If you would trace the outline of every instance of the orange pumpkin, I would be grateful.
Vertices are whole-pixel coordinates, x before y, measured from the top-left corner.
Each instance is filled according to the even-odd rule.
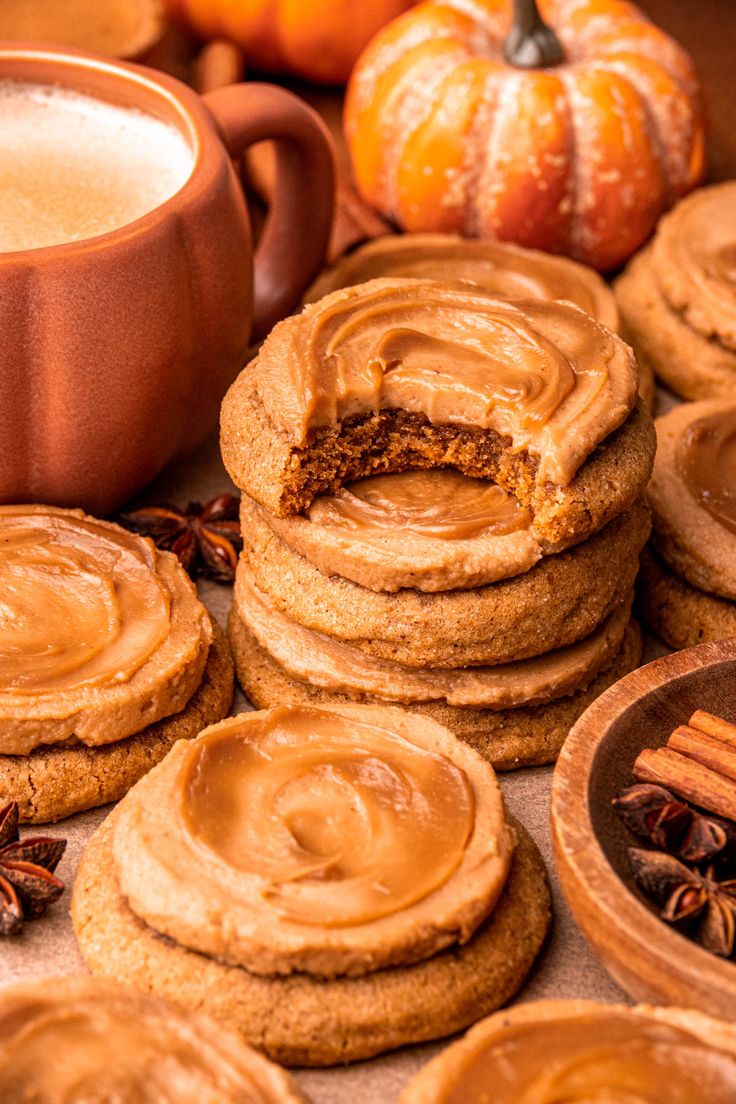
[[[544,0],[541,20],[534,0],[517,0],[513,14],[510,0],[427,0],[383,29],[362,54],[351,76],[345,108],[345,128],[358,188],[369,203],[407,230],[457,232],[469,237],[496,238],[570,256],[604,271],[618,266],[648,237],[661,213],[701,180],[704,162],[704,134],[697,82],[688,54],[625,0]]]
[[[359,53],[381,27],[409,8],[416,0],[273,0],[168,0],[169,7],[198,34],[205,38],[222,37],[230,38],[243,48],[247,61],[257,68],[278,73],[289,73],[322,83],[344,83]]]

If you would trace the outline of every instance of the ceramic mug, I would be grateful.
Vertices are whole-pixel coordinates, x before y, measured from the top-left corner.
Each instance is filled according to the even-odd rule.
[[[82,52],[0,42],[0,78],[66,86],[120,105],[137,107],[177,126],[193,149],[193,169],[183,186],[169,199],[123,227],[85,240],[0,254],[0,502],[36,501],[79,506],[106,515],[150,481],[168,462],[189,452],[216,425],[221,397],[242,366],[248,346],[294,307],[320,266],[328,242],[334,194],[334,165],[330,136],[314,111],[286,90],[267,84],[234,85],[201,97],[175,79],[146,68],[114,62]],[[246,202],[235,167],[249,144],[273,138],[277,151],[277,189],[255,257]]]

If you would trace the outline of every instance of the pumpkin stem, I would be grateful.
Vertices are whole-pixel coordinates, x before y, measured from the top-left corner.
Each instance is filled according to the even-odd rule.
[[[512,25],[503,45],[503,56],[508,63],[518,68],[542,68],[555,66],[564,60],[564,53],[559,40],[553,30],[542,20],[536,0],[514,0],[514,15]]]

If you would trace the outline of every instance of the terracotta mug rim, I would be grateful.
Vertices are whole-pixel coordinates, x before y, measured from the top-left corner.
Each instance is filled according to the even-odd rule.
[[[229,160],[229,154],[219,134],[216,121],[196,92],[174,77],[142,65],[110,59],[92,52],[40,43],[0,40],[0,81],[6,61],[25,61],[50,67],[49,84],[59,83],[74,89],[75,82],[54,80],[53,73],[80,71],[108,76],[122,86],[147,92],[158,98],[166,109],[165,118],[179,129],[192,151],[192,163],[189,175],[177,191],[139,217],[112,230],[77,240],[19,250],[0,251],[0,267],[20,263],[41,263],[111,246],[118,242],[149,233],[173,212],[208,192],[222,159]],[[121,100],[124,105],[137,106],[135,98]]]

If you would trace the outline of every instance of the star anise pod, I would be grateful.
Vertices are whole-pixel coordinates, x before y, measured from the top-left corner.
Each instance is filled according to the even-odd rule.
[[[732,860],[736,854],[736,825],[713,814],[701,813],[660,785],[642,783],[630,786],[612,800],[612,804],[627,827],[636,837],[679,857],[689,863]]]
[[[197,502],[190,503],[184,511],[172,506],[147,506],[119,515],[118,520],[125,528],[152,539],[158,548],[175,553],[186,570],[195,579],[199,574],[221,583],[233,583],[242,540],[239,519],[239,500],[235,495],[225,494],[216,497],[204,506]]]
[[[66,849],[66,840],[46,837],[33,837],[20,840],[18,802],[12,801],[0,809],[0,936],[17,934],[21,930],[24,920],[38,917],[63,893],[65,885],[53,874]]]
[[[698,943],[711,952],[724,957],[732,957],[736,938],[736,878],[721,879],[716,874],[713,866],[709,866],[703,873],[688,867],[673,856],[665,853],[631,848],[629,854],[632,870],[638,885],[663,905],[660,915],[663,920],[687,928]]]

